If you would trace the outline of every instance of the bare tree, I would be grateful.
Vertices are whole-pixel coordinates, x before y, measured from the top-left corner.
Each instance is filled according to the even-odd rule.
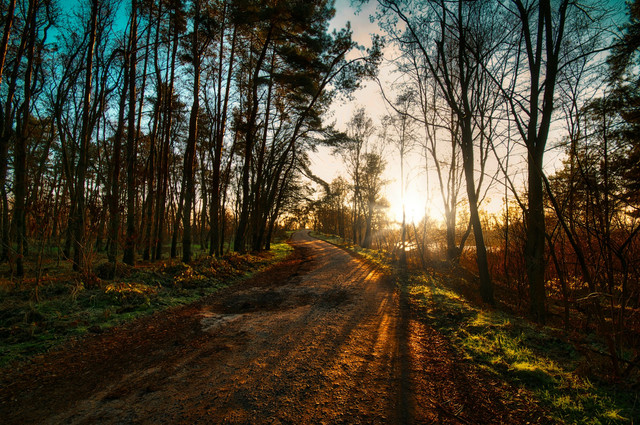
[[[385,132],[386,137],[390,139],[396,147],[398,151],[400,162],[400,175],[402,214],[401,231],[401,241],[399,261],[401,266],[406,266],[407,256],[407,247],[406,243],[407,235],[406,210],[406,192],[407,184],[406,161],[407,157],[415,146],[416,139],[415,128],[416,121],[412,117],[412,108],[415,103],[415,93],[409,89],[398,96],[393,106],[395,113],[394,115],[388,115],[384,120],[384,124],[388,127]],[[390,130],[393,134],[388,134]]]
[[[506,78],[500,85],[507,101],[516,127],[526,149],[527,157],[527,175],[526,236],[525,256],[530,296],[530,313],[534,320],[544,323],[546,318],[545,295],[545,231],[543,162],[556,104],[556,90],[561,73],[566,66],[575,60],[593,55],[595,51],[585,48],[585,39],[594,35],[589,29],[599,25],[607,8],[594,8],[592,4],[578,5],[568,0],[553,3],[549,0],[524,1],[513,0],[505,4],[506,15],[517,22],[515,31],[504,31],[512,34],[513,40],[505,52],[509,65],[511,78]]]
[[[368,151],[369,140],[375,131],[373,120],[367,116],[364,108],[360,108],[354,112],[352,117],[347,124],[347,131],[348,139],[347,144],[341,147],[338,151],[342,156],[351,178],[352,192],[352,209],[351,213],[352,233],[353,242],[360,244],[364,242],[360,237],[361,220],[360,207],[363,203],[362,196],[362,188],[364,161],[364,156]]]
[[[85,79],[84,84],[84,91],[82,103],[82,120],[80,136],[79,156],[76,171],[75,217],[73,217],[74,229],[74,269],[78,270],[84,268],[85,244],[85,183],[88,164],[89,148],[90,137],[92,130],[90,121],[91,103],[92,82],[99,8],[99,0],[92,0],[91,4],[89,28],[89,40],[87,45]]]
[[[200,46],[200,35],[199,30],[201,9],[200,0],[195,0],[194,5],[194,24],[192,34],[192,41],[193,79],[193,102],[191,108],[189,123],[189,132],[184,160],[184,179],[183,183],[184,187],[184,210],[182,219],[183,221],[183,262],[191,262],[191,215],[195,194],[194,171],[196,151],[196,144],[198,136],[198,129],[200,86],[200,55],[202,46]]]
[[[124,244],[123,263],[130,265],[135,265],[136,227],[135,213],[136,197],[136,144],[137,140],[136,127],[136,101],[137,97],[136,84],[136,80],[137,74],[136,70],[138,43],[138,0],[131,0],[131,17],[129,41],[129,81],[124,83],[129,85],[128,90],[129,99],[128,106],[126,154],[127,168],[127,210],[126,233]]]
[[[479,194],[475,171],[476,161],[474,150],[474,139],[482,131],[476,118],[483,100],[475,96],[487,82],[480,62],[493,49],[494,37],[492,30],[493,21],[497,19],[493,11],[495,3],[488,1],[469,3],[461,0],[457,2],[436,1],[427,3],[428,7],[425,11],[408,10],[404,2],[389,0],[379,0],[383,14],[390,14],[404,24],[405,32],[395,35],[402,46],[410,46],[418,52],[431,78],[436,81],[439,91],[453,112],[460,130],[460,143],[470,216],[476,247],[476,257],[480,279],[480,293],[485,302],[494,303],[493,286],[488,267],[486,247],[478,209],[479,201]],[[393,26],[387,26],[389,31],[393,31]],[[481,149],[481,156],[485,155]]]

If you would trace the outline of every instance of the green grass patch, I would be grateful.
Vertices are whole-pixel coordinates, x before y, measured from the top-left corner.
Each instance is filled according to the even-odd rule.
[[[294,248],[285,243],[271,245],[271,252],[258,255],[246,254],[230,254],[221,258],[201,257],[189,265],[178,262],[167,262],[136,268],[119,268],[119,278],[98,280],[90,287],[85,286],[82,276],[70,274],[65,278],[47,279],[37,287],[28,282],[17,286],[9,282],[0,282],[0,368],[16,361],[21,361],[46,351],[71,338],[84,335],[89,332],[97,332],[160,310],[190,303],[249,277],[268,266],[281,261],[289,255]],[[108,272],[110,267],[102,267]]]

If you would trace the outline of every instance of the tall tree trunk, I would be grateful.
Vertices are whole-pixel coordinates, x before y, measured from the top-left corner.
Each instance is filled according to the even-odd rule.
[[[372,224],[373,212],[374,200],[368,198],[367,203],[367,214],[365,218],[365,233],[362,244],[362,247],[367,249],[371,248],[372,244]]]
[[[220,206],[221,200],[221,173],[222,153],[226,129],[227,111],[230,92],[235,50],[236,46],[237,27],[234,27],[232,38],[230,55],[227,66],[228,66],[224,99],[222,102],[222,108],[218,107],[219,116],[217,118],[215,147],[212,170],[212,190],[210,220],[211,236],[211,242],[209,254],[219,256],[221,253],[220,249],[221,219],[221,210]],[[219,75],[218,94],[220,97],[222,90],[222,70],[224,55],[224,18],[221,30],[221,40],[219,58]],[[226,16],[226,2],[224,15]]]
[[[264,172],[264,163],[268,133],[273,83],[273,78],[270,77],[266,101],[264,130],[256,165],[256,175],[253,192],[254,197],[253,204],[253,218],[252,223],[253,233],[252,249],[259,252],[262,248],[262,243],[264,236],[264,226],[262,225],[263,217],[265,224],[267,219],[269,210],[268,206],[262,199],[262,187]],[[275,62],[275,53],[272,53],[271,68],[270,74],[273,75]]]
[[[89,122],[90,116],[91,99],[93,68],[95,44],[96,40],[98,5],[98,0],[92,0],[92,5],[90,23],[89,43],[87,49],[87,59],[85,75],[85,83],[82,110],[82,124],[80,138],[80,146],[79,157],[76,170],[76,204],[75,215],[73,219],[74,235],[74,255],[73,266],[74,270],[83,270],[86,266],[85,261],[86,257],[85,230],[85,185],[88,162],[89,146],[91,127]]]
[[[481,223],[479,215],[477,194],[475,185],[474,166],[473,139],[471,129],[471,115],[469,114],[462,118],[462,141],[463,163],[469,205],[470,219],[474,235],[476,247],[476,259],[479,273],[480,285],[480,294],[484,302],[494,305],[494,290],[488,267],[487,255]]]
[[[153,110],[152,125],[152,130],[150,136],[150,149],[148,161],[148,187],[147,196],[146,217],[142,223],[145,229],[145,233],[143,259],[148,261],[151,257],[151,248],[156,246],[153,240],[153,218],[154,196],[158,197],[157,187],[155,181],[156,170],[155,169],[157,153],[156,146],[159,130],[160,112],[164,103],[165,89],[163,84],[159,61],[158,48],[154,49],[154,67],[156,78],[157,93],[156,102]],[[154,45],[159,46],[160,25],[162,12],[162,2],[160,2],[155,31],[155,38]]]
[[[220,222],[219,251],[221,256],[225,251],[225,244],[226,222],[227,224],[226,215],[227,191],[230,181],[233,161],[232,159],[237,147],[238,137],[238,133],[236,130],[230,152],[229,159],[226,164],[225,171],[222,177],[220,193],[221,193],[220,216]]]
[[[405,124],[403,121],[401,140],[402,145],[400,151],[400,169],[401,177],[400,181],[401,185],[402,212],[401,235],[401,252],[399,258],[399,262],[401,267],[405,268],[407,263],[406,244],[406,202],[404,166],[405,142]],[[406,120],[406,117],[401,117],[401,119]]]
[[[527,228],[525,250],[525,259],[527,275],[529,284],[530,306],[530,312],[533,319],[539,323],[544,323],[546,316],[545,300],[546,298],[544,281],[545,265],[544,257],[545,243],[545,229],[543,188],[542,179],[540,176],[540,170],[537,162],[530,159],[528,166],[528,210],[526,216]]]
[[[164,98],[164,106],[163,111],[164,115],[163,136],[164,138],[158,173],[158,190],[154,229],[155,239],[155,248],[154,257],[157,261],[162,258],[162,251],[164,240],[164,232],[165,228],[164,224],[167,199],[167,194],[169,183],[169,157],[170,153],[172,125],[175,72],[179,32],[176,26],[172,26],[174,31],[172,50],[169,61],[168,71],[170,73],[167,92]]]
[[[136,157],[136,93],[137,29],[137,0],[132,0],[131,4],[132,8],[130,42],[131,47],[130,52],[129,95],[129,103],[126,153],[127,157],[127,222],[123,258],[124,263],[130,265],[135,265],[135,259],[136,226],[135,219],[136,189],[135,173]]]
[[[120,232],[120,219],[119,202],[120,194],[121,148],[124,131],[125,111],[129,86],[130,60],[131,47],[129,39],[129,45],[125,53],[124,64],[124,75],[119,104],[118,121],[113,141],[113,151],[111,169],[111,183],[109,199],[109,212],[110,216],[109,229],[109,239],[108,258],[109,262],[115,265],[117,258],[119,234]]]
[[[147,196],[145,210],[145,217],[142,223],[144,230],[145,237],[144,241],[143,260],[149,260],[151,255],[151,247],[153,245],[153,212],[154,196],[155,174],[155,159],[156,155],[155,144],[155,130],[153,130],[150,142],[150,149],[148,161],[148,177]],[[154,127],[156,127],[158,118],[156,115],[155,120]]]
[[[246,249],[245,244],[247,229],[249,221],[251,193],[250,178],[253,150],[256,134],[256,123],[259,104],[258,92],[259,80],[259,74],[262,68],[271,40],[273,29],[271,25],[267,34],[263,47],[257,60],[251,82],[252,88],[250,116],[248,117],[244,154],[244,161],[242,173],[242,200],[240,213],[234,243],[234,251],[239,252],[245,252]]]
[[[200,71],[199,40],[200,0],[195,0],[195,10],[192,47],[194,73],[193,94],[193,102],[190,115],[189,128],[189,132],[184,161],[184,193],[183,224],[183,262],[187,263],[191,261],[191,245],[192,241],[191,228],[191,214],[193,206],[195,194],[194,169],[195,165],[196,147],[198,132],[199,101],[200,83]]]
[[[170,252],[170,257],[174,259],[177,255],[177,245],[179,229],[179,225],[182,220],[183,215],[184,201],[184,197],[185,189],[183,185],[180,192],[178,205],[174,223],[174,227],[172,237]]]
[[[2,194],[2,234],[1,236],[2,250],[0,255],[3,260],[8,260],[11,249],[10,232],[11,219],[9,213],[9,207],[6,183],[8,164],[8,153],[9,143],[14,134],[13,127],[14,99],[17,88],[17,83],[20,70],[20,63],[27,47],[29,26],[25,25],[21,38],[21,42],[15,54],[15,59],[8,84],[7,92],[0,118],[0,190]],[[4,38],[8,41],[13,20],[11,17],[13,13],[8,13],[5,22],[5,30],[3,36],[4,57],[6,58],[6,49],[8,49],[8,45],[4,46]],[[15,9],[15,0],[8,6]]]
[[[28,39],[27,56],[27,65],[25,70],[24,87],[24,98],[18,116],[18,121],[16,127],[16,136],[14,152],[14,217],[16,232],[17,246],[16,275],[21,278],[24,274],[24,261],[26,237],[26,218],[25,203],[26,181],[26,146],[28,137],[31,103],[31,93],[35,53],[35,44],[37,33],[36,23],[37,7],[37,0],[29,0],[27,34]]]
[[[360,244],[361,242],[358,237],[359,225],[359,216],[360,218],[359,209],[359,204],[358,200],[359,196],[359,184],[356,180],[354,183],[354,192],[352,206],[352,236],[354,244]]]
[[[544,272],[545,268],[544,250],[545,240],[545,229],[542,164],[554,106],[554,94],[558,72],[558,67],[566,19],[566,12],[570,1],[561,0],[557,11],[552,13],[551,0],[539,0],[535,32],[531,31],[529,19],[531,11],[519,0],[513,0],[517,7],[522,26],[531,83],[529,97],[529,115],[522,133],[528,152],[528,204],[526,214],[527,229],[525,251],[525,259],[530,295],[530,312],[533,319],[540,323],[544,323],[546,319]],[[543,51],[546,56],[542,61]],[[552,24],[557,21],[557,25]]]

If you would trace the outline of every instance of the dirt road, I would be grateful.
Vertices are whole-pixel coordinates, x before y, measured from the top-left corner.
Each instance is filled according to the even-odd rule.
[[[507,423],[542,422],[541,413],[503,383],[492,381],[458,358],[443,337],[410,317],[410,309],[388,280],[373,268],[332,245],[311,238],[307,232],[297,232],[292,239],[297,253],[289,260],[247,281],[195,304],[152,316],[35,360],[34,364],[0,378],[0,415],[10,423],[68,423],[77,424],[114,423],[371,424],[394,423]]]

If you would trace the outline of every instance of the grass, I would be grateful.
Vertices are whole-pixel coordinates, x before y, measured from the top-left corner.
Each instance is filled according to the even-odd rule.
[[[418,271],[400,274],[384,253],[376,253],[346,244],[341,239],[316,233],[314,235],[364,256],[366,260],[379,264],[396,278],[399,288],[407,294],[419,319],[448,337],[451,342],[469,361],[516,386],[525,388],[532,392],[538,403],[547,409],[552,417],[560,423],[573,424],[623,424],[636,423],[640,415],[640,399],[637,391],[594,379],[585,367],[589,364],[587,359],[562,337],[560,330],[538,326],[522,318],[497,310],[490,310],[473,305],[450,287],[443,276],[431,275]]]
[[[255,255],[245,255],[231,254],[219,259],[212,257],[199,258],[190,265],[169,261],[139,268],[123,268],[119,277],[113,280],[91,280],[93,285],[88,286],[82,276],[65,271],[63,275],[49,276],[36,288],[32,280],[26,280],[19,287],[8,281],[0,282],[0,368],[13,362],[26,360],[33,356],[47,351],[65,341],[91,332],[98,333],[106,329],[162,309],[190,303],[239,281],[250,277],[263,268],[286,258],[292,249],[287,243],[273,244],[270,253]],[[113,269],[99,264],[95,269],[97,274],[107,268]]]
[[[416,303],[423,320],[447,336],[469,359],[490,372],[514,384],[531,390],[540,403],[547,408],[554,419],[569,424],[620,424],[629,423],[640,414],[638,395],[607,383],[592,381],[579,371],[585,360],[570,343],[557,336],[558,330],[537,326],[521,318],[497,310],[487,310],[473,306],[462,297],[444,285],[436,278],[413,274],[402,285]]]

